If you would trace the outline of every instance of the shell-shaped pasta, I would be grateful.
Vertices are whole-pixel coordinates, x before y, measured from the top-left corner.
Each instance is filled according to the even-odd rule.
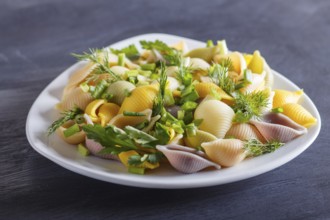
[[[185,57],[198,58],[205,60],[205,61],[210,63],[212,60],[214,56],[218,51],[218,47],[215,46],[213,47],[197,48],[190,51],[186,54],[184,55]]]
[[[274,79],[273,73],[271,69],[265,60],[264,61],[264,70],[266,73],[265,79],[264,82],[265,80],[265,85],[263,85],[267,88],[268,87],[272,87]]]
[[[254,125],[247,123],[235,123],[237,124],[233,124],[232,126],[226,134],[226,138],[230,138],[232,137],[243,141],[247,141],[251,139],[256,139],[263,143],[265,142],[265,139]]]
[[[243,56],[245,60],[247,66],[248,66],[252,59],[253,55],[251,54],[243,53]]]
[[[132,89],[131,95],[125,98],[123,102],[119,111],[119,115],[125,111],[138,112],[140,112],[146,109],[151,109],[153,105],[153,102],[158,92],[158,89],[159,85],[155,84],[151,85],[142,86],[138,87],[133,90]]]
[[[74,124],[72,121],[69,121],[67,122],[61,126],[56,130],[57,135],[67,143],[69,144],[76,145],[80,143],[84,142],[86,135],[84,131],[82,130],[66,138],[63,132],[68,128]]]
[[[210,68],[210,64],[206,62],[206,61],[200,58],[191,58],[190,61],[189,66],[194,69],[203,70],[201,71],[206,71]]]
[[[178,134],[174,136],[169,142],[169,144],[181,144],[183,141],[183,135],[182,134]]]
[[[208,167],[213,167],[217,169],[218,169],[222,168],[218,165],[202,157],[203,153],[201,151],[197,151],[191,148],[182,146],[180,145],[168,144],[170,145],[157,145],[156,148],[163,153],[173,167],[180,172],[187,173],[194,173],[199,171]]]
[[[200,98],[204,98],[208,95],[212,95],[213,92],[215,92],[220,95],[221,99],[222,100],[233,101],[233,97],[230,96],[218,86],[211,82],[200,82],[202,83],[198,83],[195,85],[195,89],[198,94]]]
[[[98,157],[104,158],[107,159],[119,160],[117,155],[110,154],[103,154],[99,153],[104,147],[99,143],[93,140],[86,137],[85,144],[87,149],[94,155]]]
[[[67,84],[67,87],[74,86],[78,85],[80,83],[93,71],[96,66],[96,64],[89,62],[85,65],[85,66],[73,73],[70,77]]]
[[[122,105],[123,102],[126,97],[130,92],[136,88],[135,85],[127,81],[118,81],[113,83],[107,88],[107,92],[113,95],[113,96],[111,99],[111,101],[119,105]]]
[[[185,41],[180,41],[172,45],[171,46],[171,47],[176,49],[177,50],[182,51],[182,53],[186,53],[188,49],[188,47]]]
[[[179,88],[180,84],[178,80],[176,78],[172,77],[167,77],[168,85],[167,89],[168,88],[170,91],[173,91]]]
[[[250,69],[253,73],[257,73],[261,74],[263,72],[264,68],[264,58],[263,58],[258,50],[254,51],[251,61],[249,62],[248,69]]]
[[[124,116],[123,114],[119,114],[112,118],[109,123],[111,125],[113,125],[120,128],[124,128],[126,126],[131,125],[129,126],[134,126],[145,121],[146,120],[150,121],[152,113],[152,110],[150,109],[146,109],[146,110],[139,112],[144,114],[144,116]]]
[[[220,101],[216,100],[206,100],[202,102],[201,101],[200,105],[196,108],[194,115],[194,119],[203,119],[202,123],[200,124],[199,129],[210,133],[214,135],[219,138],[223,138],[232,125],[232,121],[235,115],[233,109],[226,104]]]
[[[202,143],[207,142],[213,141],[217,139],[215,136],[207,132],[201,130],[197,130],[195,136],[188,136],[184,138],[184,142],[188,147],[195,148],[200,147]]]
[[[104,99],[97,99],[93,101],[88,104],[85,109],[85,113],[89,115],[89,116],[93,122],[98,122],[101,120],[99,119],[97,113],[98,115],[97,111],[101,105],[102,105],[106,102],[105,101]]]
[[[166,68],[165,72],[167,76],[172,77],[176,77],[178,71],[178,67],[176,66],[170,66]]]
[[[263,91],[267,92],[268,95],[267,100],[267,105],[261,108],[262,115],[263,114],[265,114],[271,111],[273,107],[273,98],[275,93],[273,90],[272,92],[270,88],[268,88]]]
[[[121,66],[112,66],[110,69],[112,72],[119,76],[123,79],[125,80],[127,79],[127,75],[125,74],[128,70],[129,72],[129,69],[125,67]]]
[[[70,93],[65,96],[62,100],[57,106],[60,110],[70,110],[76,106],[83,110],[84,110],[89,103],[93,100],[93,97],[88,92],[84,92],[80,87],[74,87],[76,88],[72,89]]]
[[[113,103],[104,103],[99,109],[98,114],[99,120],[100,118],[101,126],[104,126],[109,123],[111,119],[115,117],[119,111],[120,107],[117,105]]]
[[[281,107],[285,104],[290,103],[297,103],[303,94],[303,90],[300,90],[292,92],[287,90],[281,90],[278,89],[274,90],[275,94],[273,100],[273,108],[276,108]]]
[[[260,74],[258,74],[252,73],[252,82],[245,87],[240,90],[241,92],[250,93],[254,91],[261,90],[264,84],[264,78],[265,80],[266,72],[264,71]]]
[[[239,79],[243,78],[244,72],[247,66],[245,60],[243,56],[240,52],[235,52],[237,51],[222,55],[224,54],[219,54],[214,57],[214,61],[221,64],[222,62],[223,61],[229,58],[231,60],[232,66],[232,70],[237,74],[233,74],[235,75],[229,73],[230,76],[231,74],[233,78]]]
[[[202,146],[205,151],[207,156],[214,162],[221,165],[222,166],[228,167],[233,166],[238,163],[245,159],[247,155],[245,150],[244,149],[244,144],[241,140],[235,139],[218,139],[216,140],[211,142],[203,143]]]
[[[282,106],[283,110],[283,114],[287,116],[297,123],[307,128],[313,125],[317,122],[317,119],[311,115],[311,113],[307,111],[304,107],[298,104],[294,103],[289,103]]]
[[[250,123],[256,126],[256,127],[262,135],[267,141],[272,141],[274,140],[279,141],[285,143],[297,137],[306,133],[307,133],[307,129],[304,127],[298,124],[294,121],[288,117],[283,114],[279,113],[269,113],[264,115],[261,121],[257,120],[250,120]]]

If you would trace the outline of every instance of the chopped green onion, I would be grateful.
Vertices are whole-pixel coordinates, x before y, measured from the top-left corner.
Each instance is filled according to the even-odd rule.
[[[74,120],[77,124],[81,124],[85,122],[85,119],[82,114],[79,114],[75,116]]]
[[[214,45],[213,41],[211,40],[207,40],[206,45],[206,47],[213,47]]]
[[[135,167],[128,167],[128,172],[135,174],[144,175],[145,172],[145,168]]]
[[[186,126],[186,130],[187,136],[195,136],[196,135],[196,131],[197,129],[195,125],[193,124],[189,124]]]
[[[173,96],[172,91],[171,91],[167,89],[165,91],[164,102],[165,106],[170,106],[175,104],[175,101]]]
[[[118,65],[120,66],[124,66],[125,64],[125,57],[126,59],[125,53],[119,53],[118,56]]]
[[[79,132],[80,130],[79,125],[77,124],[75,124],[73,125],[65,130],[64,129],[63,133],[65,137],[69,137]]]
[[[198,127],[203,121],[203,119],[196,119],[193,121],[194,125]]]
[[[155,80],[159,78],[159,75],[155,73],[153,74],[151,74],[150,78],[151,80]]]
[[[85,82],[81,84],[80,83],[80,87],[84,92],[88,92],[90,88],[89,87],[87,83]]]
[[[92,96],[93,97],[97,99],[101,97],[103,93],[107,88],[109,85],[105,80],[101,80],[94,88],[91,94]]]
[[[146,127],[149,123],[149,122],[146,118],[144,121],[134,126],[135,128],[141,130]]]
[[[149,76],[153,73],[151,71],[145,70],[147,71],[141,70],[139,70],[138,73],[143,76],[147,77],[151,77]]]
[[[83,144],[79,144],[78,147],[78,152],[83,156],[87,156],[91,153],[90,152]]]
[[[222,41],[217,41],[217,46],[219,49],[219,53],[223,55],[228,53],[228,50],[227,45],[225,40],[220,40]]]
[[[179,120],[183,120],[184,119],[185,111],[184,110],[180,110],[177,112],[177,116]]]
[[[113,94],[106,92],[102,94],[101,98],[106,100],[109,101],[113,98]]]
[[[156,64],[154,63],[148,63],[146,64],[142,64],[141,66],[142,70],[147,70],[154,71],[156,67]]]
[[[123,114],[125,116],[146,116],[146,114],[138,112],[136,112],[124,111]]]
[[[272,112],[277,113],[283,113],[283,111],[284,111],[282,107],[280,107],[272,109]]]
[[[139,72],[138,70],[128,70],[130,71],[126,71],[125,74],[129,77],[136,76],[140,73]]]
[[[186,111],[188,110],[192,110],[196,108],[198,104],[195,102],[190,101],[186,101],[181,107],[181,109]]]
[[[129,78],[128,76],[128,81],[133,84],[136,84],[137,82],[137,77],[135,76],[130,76]]]

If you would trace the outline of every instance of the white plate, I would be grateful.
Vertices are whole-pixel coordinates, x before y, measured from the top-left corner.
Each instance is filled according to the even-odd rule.
[[[319,133],[321,125],[321,120],[317,109],[309,97],[305,94],[302,98],[302,105],[316,117],[318,121],[317,124],[308,129],[308,133],[288,143],[283,147],[273,153],[250,159],[248,159],[233,167],[219,170],[206,170],[193,174],[184,174],[177,172],[169,166],[164,166],[141,176],[127,173],[126,168],[118,162],[94,157],[84,157],[79,154],[74,146],[69,145],[64,142],[55,135],[47,138],[46,131],[49,125],[59,116],[58,112],[54,109],[54,105],[58,103],[63,89],[70,75],[83,64],[77,63],[61,74],[44,89],[32,106],[29,113],[26,124],[26,132],[28,140],[34,149],[42,155],[63,167],[80,174],[97,179],[118,184],[140,187],[151,188],[185,188],[202,187],[223,184],[237,181],[249,178],[266,172],[276,168],[288,162],[300,154],[313,143]],[[162,34],[146,34],[124,40],[110,46],[116,48],[121,48],[131,44],[138,44],[140,40],[154,40],[158,39],[170,44],[183,40],[185,41],[190,49],[205,46],[203,42],[177,36]],[[278,88],[290,90],[295,90],[299,89],[296,85],[280,74],[274,71],[274,88]]]

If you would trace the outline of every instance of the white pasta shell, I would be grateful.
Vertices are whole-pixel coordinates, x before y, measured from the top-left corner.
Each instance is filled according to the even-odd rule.
[[[244,150],[244,146],[243,142],[237,139],[218,139],[216,140],[211,142],[203,143],[202,146],[203,147],[205,151],[207,156],[214,162],[221,165],[222,166],[228,167],[233,166],[238,163],[242,161],[246,156],[246,151]]]
[[[206,71],[210,68],[210,64],[208,63],[204,60],[200,58],[190,58],[190,62],[189,65],[191,68],[201,70]]]
[[[241,91],[246,93],[250,93],[254,91],[262,89],[262,85],[264,84],[264,80],[267,72],[263,71],[262,74],[260,74],[252,73],[252,82],[245,87],[241,89]]]
[[[306,133],[307,133],[307,129],[304,127],[298,124],[288,117],[280,113],[269,113],[264,115],[261,121],[257,120],[252,120],[249,122],[256,126],[259,131],[266,140],[269,141],[275,140],[278,141],[285,143],[297,137]]]
[[[129,93],[136,88],[135,85],[127,81],[118,81],[111,84],[110,85],[107,90],[107,92],[113,95],[112,99],[111,97],[111,101],[119,105],[121,105],[126,97],[128,93]]]
[[[107,159],[111,159],[118,160],[118,157],[119,156],[108,153],[110,154],[103,154],[99,153],[104,147],[99,143],[93,140],[86,137],[85,143],[86,147],[93,155],[103,158]]]
[[[89,62],[87,62],[84,66],[72,74],[69,79],[66,87],[76,86],[77,85],[83,81],[94,69],[96,66],[96,64]]]
[[[166,68],[165,72],[167,76],[175,77],[176,76],[178,71],[178,67],[176,66],[170,66]]]
[[[170,91],[173,91],[179,88],[180,84],[178,80],[176,78],[172,77],[167,77],[168,85],[167,89],[168,88]]]
[[[265,60],[264,58],[264,71],[266,72],[265,81],[264,79],[265,83],[265,87],[267,88],[268,87],[272,87],[274,79],[273,73],[271,69]]]
[[[63,99],[58,105],[58,108],[61,110],[70,110],[74,108],[76,106],[83,110],[84,110],[89,103],[93,100],[93,97],[88,92],[84,92],[80,87],[76,87],[69,92],[71,93],[66,94],[66,95]]]
[[[199,129],[210,133],[214,135],[218,138],[223,138],[232,125],[232,121],[235,115],[235,114],[231,107],[230,107],[226,104],[220,101],[216,100],[207,100],[200,103],[200,104],[196,109],[194,114],[194,118],[197,119],[203,119],[202,123],[200,124]]]
[[[112,72],[119,76],[123,79],[126,80],[127,78],[126,72],[130,70],[129,69],[125,67],[121,66],[112,66],[110,69]]]
[[[170,145],[157,145],[156,148],[163,153],[173,167],[180,172],[187,173],[194,173],[199,171],[208,167],[213,167],[217,169],[221,168],[219,165],[212,162],[202,157],[203,153],[201,151],[197,151],[191,148],[182,146],[180,145],[168,144]]]
[[[255,126],[251,124],[247,123],[235,123],[237,124],[233,124],[232,126],[226,134],[226,138],[230,138],[232,137],[243,141],[247,141],[251,139],[256,139],[264,143],[265,141],[264,137],[261,134]]]

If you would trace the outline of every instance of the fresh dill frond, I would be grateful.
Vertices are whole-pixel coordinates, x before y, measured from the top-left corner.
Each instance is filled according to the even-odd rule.
[[[159,83],[159,90],[157,96],[154,101],[153,105],[153,109],[152,114],[154,116],[160,114],[163,108],[164,108],[165,96],[166,85],[167,81],[166,68],[164,63],[162,61],[160,64],[160,76],[158,81]]]
[[[193,77],[192,76],[192,68],[188,66],[185,65],[184,58],[181,56],[182,57],[178,58],[178,71],[176,73],[177,77],[181,83],[185,86],[189,86],[192,82]]]
[[[75,119],[76,116],[83,113],[83,112],[80,108],[76,107],[71,110],[61,113],[63,116],[57,120],[53,122],[51,126],[50,125],[47,132],[48,134],[48,136],[55,132],[58,128],[68,121],[71,120]]]
[[[268,101],[269,96],[267,91],[257,91],[259,92],[247,93],[239,93],[241,92],[236,93],[235,97],[235,101],[233,107],[233,109],[236,114],[234,120],[234,122],[238,122],[242,123],[247,122],[253,117],[259,118],[262,114],[263,107],[267,107],[268,103],[269,105],[269,99]]]
[[[229,77],[228,72],[229,71],[232,69],[232,62],[230,58],[229,58],[222,61],[221,64],[214,64],[209,70],[208,76],[209,74],[209,76],[215,84],[219,85],[219,87],[223,89],[226,93],[230,94],[234,92],[235,90],[235,85],[236,87],[234,80]]]
[[[273,152],[285,144],[278,141],[271,141],[264,144],[260,142],[261,141],[254,139],[252,139],[244,143],[244,147],[247,152],[248,152],[248,156],[254,156],[254,157],[269,153]]]
[[[109,64],[109,52],[103,49],[89,49],[89,53],[87,52],[82,53],[84,54],[77,54],[73,53],[72,55],[79,60],[86,60],[96,64],[96,66],[94,70],[93,69],[93,73],[98,74],[100,74],[107,73],[111,75],[115,81],[121,79],[121,77],[120,77],[111,70]]]

